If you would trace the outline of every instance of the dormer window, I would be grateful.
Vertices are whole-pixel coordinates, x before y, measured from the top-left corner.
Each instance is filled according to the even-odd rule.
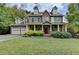
[[[53,14],[57,14],[58,13],[57,10],[58,8],[55,6],[54,6],[51,12]]]
[[[36,6],[32,9],[34,9],[34,14],[38,14],[39,12],[39,10],[37,6]]]

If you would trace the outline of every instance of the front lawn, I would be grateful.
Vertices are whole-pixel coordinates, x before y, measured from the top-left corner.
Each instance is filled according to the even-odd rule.
[[[0,54],[6,54],[4,55],[8,54],[12,55],[10,54],[15,55],[29,55],[27,54],[34,55],[47,55],[54,54],[59,55],[63,54],[61,55],[66,54],[79,54],[79,40],[77,39],[61,39],[51,38],[47,37],[49,38],[41,37],[35,37],[37,38],[33,37],[28,37],[24,38],[20,38],[12,40],[11,40],[0,42]]]

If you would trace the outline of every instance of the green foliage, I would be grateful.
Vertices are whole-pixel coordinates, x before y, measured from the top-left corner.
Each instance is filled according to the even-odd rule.
[[[76,37],[76,33],[77,35],[79,32],[79,23],[77,22],[73,23],[70,23],[68,27],[68,33],[69,31],[72,35],[72,37]]]
[[[76,33],[70,28],[68,28],[68,32],[71,33],[73,38],[75,37]]]
[[[68,31],[72,34],[73,37],[77,36],[75,35],[79,33],[79,3],[72,3],[68,5],[68,11],[69,11],[67,15],[67,18],[69,23],[68,27]]]
[[[74,22],[76,23],[71,23],[69,24],[69,28],[75,33],[79,32],[79,22]]]
[[[8,31],[10,24],[14,23],[16,17],[17,18],[23,18],[27,17],[27,16],[26,12],[21,9],[17,9],[16,7],[8,7],[4,6],[7,4],[1,3],[0,4],[0,34],[6,33]]]
[[[74,38],[79,38],[79,33],[78,33],[76,34],[75,34]]]
[[[32,36],[33,35],[33,31],[32,30],[28,30],[27,32],[27,29],[24,33],[24,35]]]
[[[55,32],[51,33],[51,37],[52,36],[56,38],[71,38],[73,36],[68,32]]]
[[[25,36],[28,36],[26,35],[31,36],[43,36],[44,33],[41,31],[36,31],[30,30],[26,30],[24,33]]]
[[[33,36],[43,36],[44,33],[41,31],[34,31]]]
[[[79,22],[79,4],[75,3],[72,3],[68,5],[68,11],[69,11],[67,15],[67,16],[69,23],[78,22]]]

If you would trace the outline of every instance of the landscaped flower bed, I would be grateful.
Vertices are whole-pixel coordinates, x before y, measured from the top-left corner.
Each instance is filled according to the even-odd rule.
[[[38,31],[28,30],[27,32],[27,30],[24,32],[24,36],[43,36],[44,32],[42,31]]]

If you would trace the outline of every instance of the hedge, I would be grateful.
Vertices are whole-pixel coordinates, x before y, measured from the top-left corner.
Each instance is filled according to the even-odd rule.
[[[44,32],[42,31],[36,31],[30,30],[26,30],[24,33],[25,36],[43,36]]]
[[[55,32],[51,33],[51,37],[52,36],[55,38],[71,38],[73,36],[68,32]]]

